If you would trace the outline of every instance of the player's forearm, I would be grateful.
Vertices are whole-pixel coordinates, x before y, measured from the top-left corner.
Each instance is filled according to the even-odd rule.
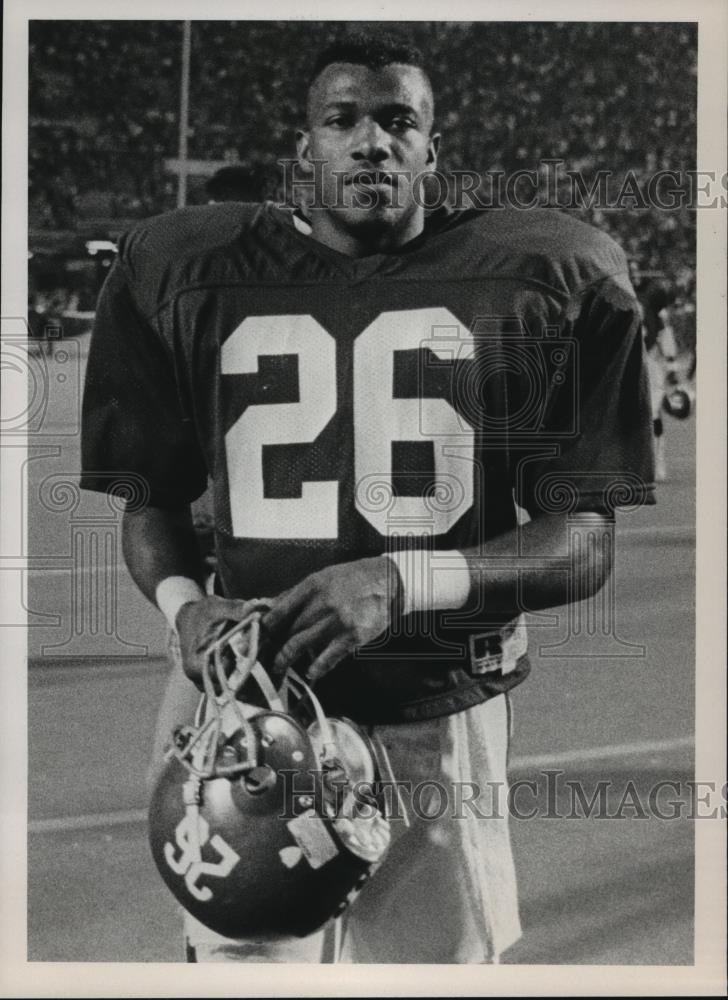
[[[610,515],[586,512],[580,514],[543,516],[491,540],[483,546],[445,553],[441,552],[417,554],[402,553],[394,557],[402,579],[404,590],[403,608],[405,612],[430,608],[460,608],[467,602],[475,602],[484,610],[512,617],[524,610],[537,610],[583,599],[597,592],[608,579],[612,563]]]
[[[178,638],[179,656],[185,675],[202,690],[203,676],[208,667],[207,649],[228,623],[241,620],[250,610],[249,602],[205,594],[204,587],[205,570],[200,554],[189,508],[170,510],[148,507],[143,511],[125,513],[122,533],[124,554],[132,577],[145,595],[158,606]]]
[[[124,513],[122,530],[122,544],[124,557],[130,573],[136,584],[150,601],[157,604],[157,589],[162,581],[171,578],[187,578],[203,589],[205,570],[200,554],[189,508],[175,510],[147,507],[142,510]]]
[[[606,515],[586,513],[575,516],[557,515],[540,517],[487,543],[482,550],[470,549],[464,551],[470,573],[471,594],[479,595],[481,607],[489,611],[509,613],[553,607],[591,596],[602,587],[610,575],[612,564],[611,533],[607,530],[611,519]]]

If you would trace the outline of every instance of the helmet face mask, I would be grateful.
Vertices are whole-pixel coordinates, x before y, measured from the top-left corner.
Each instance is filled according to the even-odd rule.
[[[290,670],[277,690],[257,660],[261,606],[257,603],[248,617],[220,638],[208,651],[209,671],[195,725],[177,732],[150,800],[149,833],[152,853],[160,874],[180,904],[205,926],[226,937],[268,939],[310,934],[346,908],[385,857],[391,839],[382,783],[391,780],[385,752],[354,724],[344,719],[327,719],[313,691]],[[235,697],[251,676],[258,683],[269,708],[244,703]],[[233,651],[237,668],[228,680],[222,666],[229,650]],[[312,708],[315,720],[307,724],[306,715]],[[212,680],[215,675],[220,693],[215,693]]]

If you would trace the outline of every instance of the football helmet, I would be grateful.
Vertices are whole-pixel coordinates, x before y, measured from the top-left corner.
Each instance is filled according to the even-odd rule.
[[[265,940],[310,934],[345,909],[385,857],[390,843],[390,824],[384,788],[393,778],[385,748],[348,719],[327,718],[312,688],[290,669],[277,686],[258,660],[264,603],[254,601],[245,619],[226,630],[207,650],[204,690],[194,725],[177,729],[151,798],[148,827],[152,854],[162,878],[182,906],[207,927],[226,937]],[[250,697],[254,685],[259,698]]]
[[[663,397],[662,406],[665,412],[676,419],[686,419],[691,413],[693,401],[692,394],[685,388],[679,385],[669,386]]]

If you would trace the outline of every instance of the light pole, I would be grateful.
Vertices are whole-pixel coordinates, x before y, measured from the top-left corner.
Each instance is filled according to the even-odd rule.
[[[177,208],[185,207],[187,195],[188,130],[191,40],[191,20],[184,20],[183,25],[180,98],[179,137],[178,155],[179,167],[177,202]]]

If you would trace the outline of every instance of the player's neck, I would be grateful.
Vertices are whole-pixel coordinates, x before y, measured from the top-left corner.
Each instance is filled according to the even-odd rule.
[[[380,230],[373,228],[354,230],[345,227],[340,224],[326,212],[313,210],[309,215],[312,238],[334,250],[344,255],[356,258],[392,252],[403,246],[421,234],[424,228],[424,212],[417,212],[408,220],[405,226],[395,228],[384,226]]]

